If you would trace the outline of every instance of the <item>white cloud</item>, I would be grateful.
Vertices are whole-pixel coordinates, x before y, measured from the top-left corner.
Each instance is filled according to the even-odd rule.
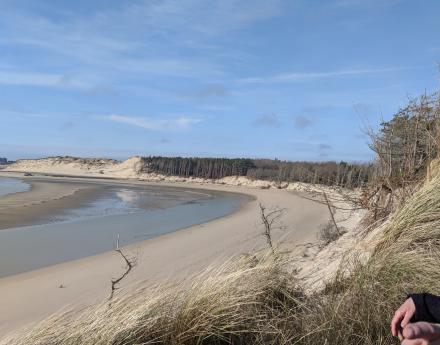
[[[116,122],[124,123],[150,130],[158,131],[177,130],[187,129],[196,124],[197,124],[203,121],[199,118],[195,118],[183,116],[177,118],[171,119],[158,119],[147,117],[136,117],[121,115],[114,114],[107,117],[110,120]]]
[[[273,83],[287,83],[304,82],[322,79],[325,79],[341,77],[357,76],[383,73],[397,71],[402,70],[407,68],[382,68],[378,69],[349,69],[333,71],[323,72],[302,72],[286,73],[273,76],[265,77],[259,77],[239,79],[238,78],[237,82],[243,84]]]

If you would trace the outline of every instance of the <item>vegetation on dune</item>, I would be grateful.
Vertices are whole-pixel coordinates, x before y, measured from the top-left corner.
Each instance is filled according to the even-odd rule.
[[[417,99],[410,100],[409,105],[399,110],[390,121],[382,123],[380,129],[377,133],[369,130],[371,141],[370,147],[376,154],[375,170],[376,168],[375,178],[369,183],[369,188],[365,190],[364,201],[364,206],[373,211],[372,215],[375,220],[386,217],[397,208],[399,204],[404,202],[413,195],[425,178],[426,174],[430,174],[430,163],[439,156],[440,145],[440,92],[429,96],[425,95]]]
[[[352,188],[364,186],[369,182],[374,172],[373,164],[359,164],[343,162],[294,162],[266,159],[244,159],[208,158],[159,157],[143,157],[144,166],[143,171],[149,173],[159,173],[167,175],[173,175],[185,177],[193,177],[213,179],[220,179],[229,176],[245,176],[251,179],[257,179],[281,182],[298,182],[340,186],[341,187]]]
[[[143,157],[144,166],[143,171],[148,173],[152,172],[161,173],[167,175],[173,175],[187,177],[196,177],[212,179],[222,178],[228,176],[246,176],[248,170],[254,167],[254,162],[250,159],[238,158],[240,159],[214,158],[194,158],[172,157]]]
[[[398,188],[424,179],[428,163],[437,157],[440,146],[439,136],[440,132],[440,94],[437,93],[429,96],[425,95],[419,98],[411,100],[409,105],[399,110],[390,121],[382,123],[378,133],[369,133],[372,140],[370,147],[377,155],[377,164],[378,174],[384,181],[390,189]]]
[[[374,345],[389,345],[399,343],[390,334],[389,323],[394,311],[409,292],[429,291],[440,295],[440,163],[438,159],[440,119],[438,97],[433,95],[428,102],[423,98],[401,111],[390,121],[382,124],[381,130],[373,135],[372,145],[378,154],[378,161],[375,170],[377,174],[364,195],[364,203],[376,215],[378,208],[391,202],[395,211],[376,240],[374,250],[368,259],[356,258],[353,254],[344,260],[339,270],[322,291],[306,293],[297,279],[286,257],[271,254],[246,257],[209,270],[200,275],[170,286],[145,289],[134,295],[116,298],[111,305],[105,304],[85,310],[81,315],[69,314],[48,319],[27,334],[5,340],[0,344],[17,345],[73,345],[110,344],[114,345],[157,344],[231,344]]]

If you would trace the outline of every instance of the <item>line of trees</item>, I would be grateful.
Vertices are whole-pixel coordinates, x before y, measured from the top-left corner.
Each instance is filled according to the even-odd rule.
[[[212,179],[219,179],[229,176],[245,176],[252,179],[259,179],[280,182],[296,182],[315,183],[352,188],[363,186],[367,184],[373,175],[374,168],[372,164],[351,164],[344,162],[293,162],[265,159],[253,159],[199,158],[165,157],[154,156],[152,157],[143,157],[144,166],[142,171],[150,173],[153,172],[168,175],[187,177],[196,177]]]
[[[375,171],[373,164],[369,163],[362,164],[358,163],[349,163],[342,161],[338,163],[333,161],[325,162],[293,162],[265,159],[267,160],[254,160],[255,168],[249,170],[247,176],[254,179],[259,179],[277,181],[299,182],[337,186],[348,188],[353,188],[365,186],[373,176]]]
[[[166,157],[154,156],[152,157],[143,157],[144,166],[143,171],[146,172],[155,172],[167,175],[172,175],[186,177],[196,177],[212,179],[219,179],[228,176],[246,176],[249,169],[254,167],[253,161],[250,159],[236,159],[214,158],[194,158],[172,157]]]

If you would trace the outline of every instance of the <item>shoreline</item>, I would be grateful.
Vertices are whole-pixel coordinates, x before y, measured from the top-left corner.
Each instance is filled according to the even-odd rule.
[[[139,283],[154,284],[188,276],[211,265],[245,253],[252,253],[266,246],[265,240],[258,225],[259,221],[258,203],[262,202],[269,207],[276,206],[288,209],[284,221],[290,228],[276,230],[273,235],[276,241],[284,240],[288,249],[298,244],[315,241],[319,226],[328,220],[326,207],[302,198],[292,191],[271,189],[262,189],[212,184],[150,182],[125,180],[119,179],[120,184],[127,184],[180,187],[203,190],[214,190],[252,195],[253,199],[244,205],[237,211],[224,217],[176,231],[130,245],[122,249],[129,255],[137,257],[138,265],[123,283],[121,287],[126,289]],[[106,298],[109,292],[111,279],[118,276],[124,269],[124,264],[116,252],[107,252],[100,254],[0,279],[0,304],[5,312],[0,315],[0,334],[7,333],[40,320],[63,308],[78,308]]]
[[[84,184],[72,181],[57,181],[48,179],[44,180],[19,178],[30,185],[30,190],[8,194],[0,199],[0,231],[6,229],[43,224],[49,216],[58,214],[64,210],[78,207],[97,196],[101,190],[99,186],[88,186]],[[5,176],[0,173],[0,177]]]

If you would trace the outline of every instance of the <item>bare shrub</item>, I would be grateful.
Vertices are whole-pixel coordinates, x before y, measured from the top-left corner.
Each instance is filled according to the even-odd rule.
[[[318,238],[320,241],[324,246],[329,244],[330,243],[335,241],[339,238],[344,234],[347,232],[344,228],[337,228],[331,220],[327,224],[323,225],[321,229],[318,234]]]

